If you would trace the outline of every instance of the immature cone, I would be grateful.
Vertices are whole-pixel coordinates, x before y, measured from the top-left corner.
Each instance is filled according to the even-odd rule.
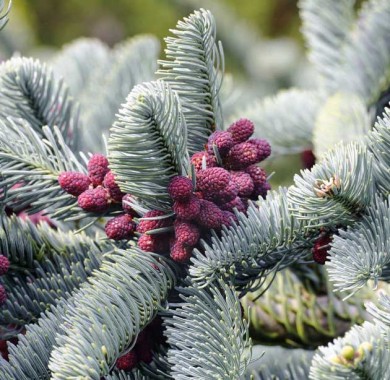
[[[67,172],[63,172],[58,176],[58,181],[62,189],[66,192],[72,195],[77,196],[79,195],[89,188],[91,181],[89,177],[82,173],[69,171]]]
[[[172,199],[172,200],[182,202],[189,200],[192,195],[193,191],[193,186],[192,182],[189,178],[182,176],[175,176],[170,182],[169,186],[168,187],[168,193]]]
[[[87,190],[80,194],[78,198],[78,205],[83,209],[90,212],[103,212],[109,207],[109,203],[108,199],[109,195],[106,189],[100,187],[95,188]]]
[[[197,179],[197,188],[204,193],[214,193],[219,191],[225,188],[228,184],[230,180],[230,173],[226,170],[222,168],[218,167],[210,168],[198,172]]]
[[[175,232],[175,239],[186,247],[191,247],[195,246],[198,242],[200,238],[200,231],[198,227],[194,224],[190,223],[184,221],[176,220],[174,228]]]
[[[131,350],[131,351],[124,355],[123,355],[117,359],[116,363],[116,367],[120,370],[127,371],[129,371],[136,367],[139,362],[138,356],[135,350]]]
[[[249,137],[253,134],[254,130],[254,125],[250,120],[243,118],[242,118],[232,124],[227,130],[227,131],[231,133],[234,143],[234,144],[238,144],[244,142],[249,139]]]
[[[271,147],[268,141],[264,139],[261,139],[256,138],[248,140],[248,143],[250,143],[255,146],[256,146],[258,154],[257,158],[257,162],[260,162],[264,160],[270,156],[271,152]]]
[[[202,227],[210,229],[218,229],[222,226],[223,218],[223,213],[221,209],[216,205],[212,202],[205,200],[201,200],[201,208],[198,218],[197,216],[197,221]]]
[[[206,152],[202,151],[203,152],[197,152],[192,155],[191,160],[191,164],[194,165],[195,171],[197,172],[201,170],[202,170],[202,166],[203,158],[205,156],[206,168],[216,167],[217,165],[216,158],[212,155]]]
[[[267,178],[267,176],[264,170],[260,167],[256,165],[251,165],[245,169],[245,172],[250,175],[251,178],[255,186],[261,186],[266,182]]]
[[[255,145],[248,142],[244,142],[236,145],[231,149],[226,157],[226,165],[229,169],[236,170],[242,170],[258,162],[258,157],[259,153],[257,148]]]
[[[121,191],[119,187],[115,181],[115,177],[113,173],[110,171],[108,171],[104,178],[103,183],[104,187],[108,190],[111,199],[118,203],[122,201],[122,197],[126,194]]]
[[[237,197],[239,191],[238,187],[235,182],[234,183],[231,179],[227,186],[223,189],[217,192],[209,193],[205,193],[204,195],[204,199],[212,201],[218,205],[223,204],[229,202]]]
[[[192,220],[196,219],[199,214],[200,210],[200,203],[199,199],[195,196],[193,195],[188,201],[184,202],[177,202],[179,201],[174,202],[173,206],[173,210],[178,218],[189,221]]]
[[[104,155],[100,154],[94,154],[90,159],[87,166],[88,170],[89,176],[94,186],[102,185],[105,176],[109,170],[108,165],[110,164],[109,163],[107,159]]]
[[[243,201],[240,197],[237,197],[231,201],[220,206],[221,209],[225,211],[228,211],[233,212],[235,208],[236,210],[240,212],[246,212],[247,208],[246,204]]]
[[[231,172],[232,180],[237,186],[238,188],[238,195],[241,197],[249,197],[253,191],[254,189],[254,184],[252,179],[250,175],[244,172]]]
[[[172,222],[172,218],[165,218],[163,219],[151,220],[147,220],[141,219],[138,224],[137,227],[137,232],[142,233],[144,233],[148,231],[160,228],[167,227],[171,226]],[[166,214],[162,211],[158,210],[151,210],[144,214],[143,218],[149,218],[161,216],[163,216]]]
[[[238,223],[238,220],[234,213],[233,213],[229,211],[223,211],[223,217],[222,224],[226,226],[227,227],[231,226],[234,222]]]
[[[133,221],[131,216],[127,214],[121,215],[113,218],[108,221],[105,226],[105,230],[106,234],[109,239],[118,240],[130,239],[133,235],[135,230],[135,224]]]
[[[7,294],[5,289],[3,285],[0,284],[0,305],[2,305],[6,302],[7,298]]]
[[[180,263],[184,263],[186,262],[190,259],[191,255],[191,249],[189,248],[184,247],[184,245],[178,241],[175,241],[172,245],[170,255],[173,260]]]
[[[221,157],[225,156],[233,146],[234,145],[234,141],[230,132],[224,131],[215,131],[214,133],[209,136],[208,141],[207,148],[208,152],[210,155],[214,155],[214,150],[213,146],[215,145]]]
[[[332,240],[332,237],[328,234],[323,234],[315,241],[314,246],[312,252],[313,256],[313,260],[319,264],[324,265],[327,260],[328,254],[330,247],[329,243],[330,244]]]
[[[151,235],[143,234],[139,237],[138,242],[138,247],[146,252],[163,253],[169,251],[169,241],[171,234],[162,233],[164,234],[159,234]]]
[[[7,257],[3,255],[0,255],[0,276],[1,276],[7,273],[9,269],[10,263]]]

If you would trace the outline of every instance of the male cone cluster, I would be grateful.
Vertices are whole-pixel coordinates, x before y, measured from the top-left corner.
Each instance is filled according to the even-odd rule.
[[[148,251],[159,252],[159,249],[165,249],[169,239],[170,244],[170,255],[173,260],[184,263],[190,259],[192,250],[198,243],[201,237],[207,237],[210,229],[219,230],[224,226],[229,226],[237,219],[233,211],[246,212],[248,205],[248,200],[257,200],[259,196],[265,197],[267,192],[270,188],[265,171],[256,164],[267,158],[271,152],[270,144],[264,139],[250,139],[254,131],[254,124],[249,119],[240,119],[231,125],[227,131],[216,131],[209,137],[208,142],[204,151],[195,153],[191,158],[191,162],[195,169],[196,175],[196,189],[191,179],[183,176],[175,176],[171,181],[168,187],[168,192],[173,202],[174,222],[171,218],[142,222],[137,227],[137,231],[143,234],[138,241],[139,248]],[[146,235],[146,232],[159,228],[171,226],[173,221],[174,232],[167,234]],[[161,212],[151,211],[144,217],[163,216]]]
[[[105,226],[105,231],[108,238],[115,240],[129,239],[133,236],[135,229],[135,224],[132,217],[136,215],[133,209],[128,205],[132,195],[122,193],[115,180],[114,174],[109,170],[107,158],[101,154],[94,154],[88,162],[88,175],[78,172],[62,172],[58,178],[61,188],[70,194],[78,198],[78,205],[87,212],[102,213],[108,210],[111,204],[122,204],[123,214],[110,219]]]
[[[165,254],[169,252],[172,259],[181,263],[187,262],[202,236],[207,238],[211,229],[218,230],[237,221],[234,211],[246,212],[249,200],[257,200],[259,196],[264,198],[270,188],[265,171],[257,165],[271,154],[271,147],[266,140],[251,137],[254,131],[254,124],[249,119],[240,119],[234,123],[225,131],[217,131],[210,135],[204,151],[195,153],[191,158],[191,163],[194,167],[196,175],[195,181],[183,176],[176,176],[172,178],[167,190],[173,202],[174,217],[166,216],[164,212],[157,210],[148,211],[137,224],[132,220],[136,214],[129,205],[130,194],[123,194],[116,183],[114,175],[110,170],[107,158],[100,154],[93,155],[88,163],[88,175],[77,172],[62,172],[58,179],[60,186],[67,192],[78,198],[78,206],[87,211],[97,213],[105,213],[112,204],[122,203],[123,214],[110,219],[106,224],[105,231],[108,238],[115,240],[129,240],[136,231],[139,235],[138,245],[143,251]]]

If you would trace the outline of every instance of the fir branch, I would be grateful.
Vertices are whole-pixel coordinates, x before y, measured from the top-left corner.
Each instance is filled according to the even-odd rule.
[[[5,4],[4,0],[0,0],[0,30],[4,28],[8,21],[8,15],[10,11],[12,4],[12,0],[9,1],[8,7],[9,8],[5,9]]]
[[[343,61],[343,57],[340,51],[346,42],[353,25],[355,17],[354,6],[356,0],[325,0],[320,2],[316,0],[300,0],[299,4],[300,10],[300,15],[303,22],[303,26],[302,30],[307,44],[309,48],[309,58],[314,64],[322,80],[322,84],[332,90],[334,85],[334,78]],[[363,59],[367,59],[366,55]]]
[[[390,295],[385,293],[386,292],[381,291],[379,295],[379,301],[377,306],[371,302],[366,305],[368,312],[372,315],[379,326],[388,334],[388,338],[390,339]]]
[[[356,20],[354,27],[350,32],[343,49],[340,53],[343,58],[343,63],[341,68],[336,72],[335,81],[335,85],[340,90],[357,94],[369,105],[375,103],[378,99],[381,92],[389,87],[390,83],[390,42],[389,38],[390,30],[390,2],[387,0],[370,0],[364,2]]]
[[[73,349],[81,348],[81,353],[104,355],[100,347],[105,346],[111,361],[108,365],[113,365],[119,356],[136,337],[142,328],[152,319],[157,307],[159,307],[166,297],[166,292],[173,286],[174,275],[168,266],[150,255],[135,249],[131,251],[120,251],[105,258],[104,266],[94,273],[94,280],[83,284],[80,289],[71,297],[66,300],[60,300],[56,307],[52,306],[50,311],[46,311],[37,322],[26,326],[27,334],[18,336],[19,340],[17,347],[9,342],[9,363],[5,362],[0,364],[0,378],[6,380],[50,380],[53,375],[48,366],[51,353],[54,349],[58,350],[58,343],[65,339],[73,322],[77,320],[76,314],[83,311],[91,316],[84,320],[80,317],[82,335],[76,335],[70,334],[70,339],[76,339],[78,344],[73,344]],[[80,350],[77,355],[71,355],[64,359],[71,367],[73,362],[69,358],[79,358]],[[118,334],[123,335],[123,341],[115,340]],[[85,376],[88,371],[82,369],[79,376]],[[139,379],[127,373],[128,379]],[[92,362],[85,358],[80,364]],[[99,323],[95,320],[99,311]],[[104,330],[100,322],[107,325]],[[103,375],[109,377],[107,370]],[[103,329],[106,333],[103,338],[102,333]],[[100,379],[99,375],[91,378]],[[86,343],[89,339],[93,344]],[[101,345],[97,342],[102,339]],[[115,376],[115,370],[111,376]]]
[[[375,159],[375,163],[373,166],[376,188],[385,196],[389,195],[390,191],[390,108],[386,108],[382,118],[378,118],[373,131],[369,135],[367,139],[368,147]]]
[[[71,232],[63,232],[51,229],[45,224],[41,224],[37,227],[29,221],[23,221],[16,217],[7,218],[3,215],[0,226],[1,245],[3,249],[2,254],[9,258],[11,265],[10,270],[2,277],[7,293],[7,300],[3,311],[0,316],[0,323],[5,324],[12,323],[21,325],[35,321],[42,312],[48,309],[50,305],[58,303],[60,299],[69,297],[73,290],[77,289],[101,264],[103,254],[113,250],[113,246],[107,241],[98,243],[93,239],[82,233],[75,235]]]
[[[183,107],[183,111],[188,129],[188,151],[192,154],[203,149],[209,135],[217,128],[222,129],[223,125],[222,112],[218,95],[222,81],[222,73],[224,69],[224,57],[221,43],[216,41],[216,25],[211,12],[200,9],[177,23],[176,29],[171,31],[175,36],[165,38],[167,46],[165,50],[167,60],[159,61],[160,67],[157,73],[178,93]]]
[[[135,248],[126,251],[118,250],[112,254],[107,254],[101,266],[75,296],[75,307],[68,310],[63,333],[59,334],[56,339],[57,345],[52,352],[49,367],[52,372],[52,380],[75,378],[85,376],[98,380],[103,375],[107,375],[117,359],[127,348],[137,335],[153,318],[175,283],[175,274],[165,261],[158,260],[152,255]]]
[[[99,40],[90,38],[79,38],[63,47],[60,52],[50,59],[49,64],[57,78],[62,78],[69,87],[69,90],[73,97],[79,99],[86,90],[97,71],[101,76],[101,72],[102,67],[107,67],[110,62],[110,55],[108,46],[103,43]],[[85,110],[83,110],[81,117],[83,116]],[[114,89],[109,89],[112,90],[105,93],[109,93]],[[99,82],[103,81],[102,77]]]
[[[79,210],[76,198],[64,192],[58,182],[58,175],[64,171],[74,171],[85,172],[85,168],[80,164],[65,142],[57,127],[50,128],[46,126],[42,128],[40,133],[36,132],[32,126],[25,121],[8,119],[0,122],[0,186],[3,190],[1,201],[9,206],[16,212],[22,211],[29,208],[28,212],[33,213],[52,207],[57,209],[56,214],[64,217],[71,213],[69,206]],[[9,189],[16,184],[23,185],[19,188]]]
[[[390,216],[389,197],[386,201],[377,196],[372,204],[368,207],[364,216],[359,222],[345,231],[339,229],[339,236],[335,235],[330,252],[330,261],[326,263],[331,281],[334,282],[335,289],[340,291],[351,290],[356,291],[363,286],[371,279],[376,283],[381,279],[390,280],[390,233],[389,229],[390,221]]]
[[[108,146],[110,167],[116,175],[117,182],[123,192],[129,193],[139,198],[150,209],[170,210],[171,200],[167,191],[167,187],[172,177],[179,174],[185,173],[188,165],[187,140],[186,126],[177,94],[164,81],[157,81],[136,86],[129,95],[126,102],[117,116],[117,120],[111,129]]]
[[[319,111],[315,123],[313,134],[314,153],[317,159],[321,158],[326,154],[328,150],[334,147],[338,143],[342,142],[347,143],[351,141],[361,141],[367,134],[371,128],[371,118],[368,112],[366,105],[360,97],[354,94],[341,92],[338,92],[329,97]]]
[[[249,365],[245,375],[245,379],[252,380],[289,380],[308,379],[311,359],[313,355],[313,351],[298,349],[288,349],[280,347],[267,346],[263,345],[255,345],[252,350],[254,362]]]
[[[235,379],[242,375],[250,359],[249,347],[250,343],[246,324],[242,319],[240,304],[233,287],[220,282],[210,286],[206,289],[201,290],[194,287],[180,288],[181,296],[184,303],[180,303],[176,309],[172,310],[172,317],[164,320],[167,326],[166,334],[171,347],[168,351],[168,362],[172,364],[171,373],[172,377],[177,380],[188,379]]]
[[[228,228],[224,228],[220,238],[213,236],[211,244],[204,242],[204,253],[194,249],[193,265],[188,269],[195,283],[205,285],[220,277],[229,278],[237,288],[249,290],[250,286],[259,278],[290,265],[300,257],[307,255],[311,246],[310,237],[304,230],[304,224],[292,216],[288,209],[286,189],[281,188],[278,192],[269,192],[265,201],[259,201],[258,208],[254,204],[250,204],[246,215],[242,213],[237,213],[238,223]]]
[[[237,112],[237,114],[231,120],[236,120],[241,117],[245,117],[253,121],[255,125],[255,136],[266,139],[271,143],[273,154],[279,154],[296,153],[308,148],[312,145],[312,135],[316,117],[322,103],[322,97],[318,92],[293,89],[292,90],[282,91],[273,97],[268,97],[263,100],[257,100]]]
[[[356,143],[351,143],[347,145],[339,145],[329,152],[321,162],[313,167],[311,171],[307,170],[301,171],[301,176],[295,175],[295,185],[289,189],[289,199],[292,215],[306,223],[308,228],[313,228],[321,226],[337,227],[339,225],[347,225],[355,222],[374,198],[374,185],[370,178],[372,174],[372,155],[363,146]]]
[[[119,108],[135,85],[154,79],[160,47],[159,41],[155,37],[148,35],[139,35],[117,45],[114,48],[109,54],[105,64],[102,64],[91,74],[89,82],[80,99],[82,112],[81,116],[83,128],[81,132],[82,145],[84,149],[92,151],[103,151],[104,147],[102,135],[107,135],[109,129],[115,120],[115,116]]]
[[[375,379],[376,380],[390,378],[390,350],[384,339],[383,332],[379,327],[366,321],[362,326],[355,326],[342,338],[338,338],[332,343],[325,347],[321,347],[314,356],[310,370],[310,379],[315,380],[322,380],[327,379],[342,380],[346,379],[357,380]]]
[[[75,306],[72,298],[64,302],[62,301],[55,307],[43,314],[36,324],[31,324],[26,326],[26,334],[18,334],[18,345],[8,343],[9,353],[9,362],[3,361],[0,365],[0,377],[5,380],[49,380],[51,375],[48,365],[51,351],[55,343],[56,332],[61,331],[62,325],[67,309]]]
[[[47,125],[51,128],[57,126],[63,137],[69,146],[73,147],[73,143],[77,141],[78,111],[68,94],[68,90],[61,80],[59,81],[55,80],[53,72],[44,64],[30,58],[14,58],[3,63],[0,67],[0,116],[4,117],[21,118],[25,119],[31,125],[35,132],[42,135],[42,127]]]
[[[42,237],[40,235],[39,230],[31,222],[23,220],[14,216],[8,217],[3,213],[0,217],[0,252],[9,259],[12,264],[20,268],[31,269],[34,267],[34,261],[38,259],[38,255],[40,254],[40,250],[44,244]]]

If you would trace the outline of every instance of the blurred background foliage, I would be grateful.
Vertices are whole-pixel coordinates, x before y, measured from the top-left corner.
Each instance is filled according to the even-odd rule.
[[[57,0],[14,0],[13,14],[10,23],[22,23],[29,26],[29,39],[37,45],[52,46],[59,47],[81,36],[99,38],[111,46],[127,37],[142,33],[150,33],[162,40],[167,34],[168,29],[174,27],[178,19],[188,15],[188,2],[177,0],[117,0],[113,1],[99,0],[69,0],[65,1]],[[238,17],[243,19],[261,35],[269,38],[285,36],[294,37],[297,41],[302,42],[299,31],[299,20],[296,0],[256,0],[219,0],[218,3],[226,4]],[[211,6],[214,0],[207,1]]]
[[[249,99],[274,94],[279,90],[293,86],[308,87],[313,86],[310,76],[306,76],[308,67],[304,55],[304,46],[300,31],[300,22],[296,0],[119,0],[111,1],[103,0],[14,0],[9,25],[0,35],[0,61],[17,53],[39,57],[44,60],[51,57],[55,51],[79,37],[96,37],[111,46],[129,37],[143,33],[154,34],[163,43],[163,38],[169,34],[168,30],[176,25],[177,20],[188,15],[194,9],[202,6],[209,9],[214,13],[225,51],[226,71],[245,82],[245,95]],[[293,176],[302,166],[299,155],[268,159],[267,169],[269,173],[275,172],[271,182],[273,186],[291,184]],[[242,47],[238,46],[245,37],[249,37]],[[242,31],[242,36],[232,36]],[[223,26],[221,20],[227,20]],[[239,53],[245,51],[245,57]],[[302,80],[302,72],[306,79]],[[247,51],[252,49],[255,53]],[[231,19],[234,25],[230,25]]]

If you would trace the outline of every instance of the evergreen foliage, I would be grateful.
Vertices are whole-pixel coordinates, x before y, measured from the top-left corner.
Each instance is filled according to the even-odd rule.
[[[66,143],[59,129],[55,125],[52,129],[44,125],[38,133],[25,119],[8,118],[1,120],[0,139],[0,160],[1,168],[0,185],[3,190],[1,197],[2,203],[9,206],[16,212],[21,211],[29,207],[29,212],[34,213],[55,206],[57,214],[68,215],[70,208],[76,206],[75,199],[63,191],[58,184],[58,175],[64,171],[76,171],[85,172],[84,168]]]
[[[187,128],[177,93],[166,83],[162,81],[157,81],[136,86],[129,95],[125,105],[119,112],[118,119],[112,127],[108,148],[111,167],[117,177],[118,184],[123,191],[139,197],[148,209],[169,209],[170,201],[167,188],[171,178],[175,175],[180,175],[185,173],[188,167],[187,138]]]
[[[41,133],[42,127],[47,126],[52,127],[57,126],[66,142],[71,146],[73,141],[77,140],[77,133],[78,114],[77,107],[75,108],[68,94],[68,90],[61,80],[59,81],[55,80],[52,70],[44,64],[30,58],[14,58],[3,63],[0,67],[1,76],[0,95],[0,114],[2,117],[23,118],[37,133]]]
[[[300,2],[310,54],[321,76],[322,84],[316,91],[290,90],[249,106],[240,116],[250,116],[257,124],[257,136],[269,138],[278,153],[301,150],[317,139],[316,146],[324,159],[295,177],[295,185],[270,192],[263,198],[250,202],[246,212],[235,211],[236,220],[220,229],[204,234],[188,265],[176,264],[162,254],[146,252],[137,247],[140,231],[127,240],[104,240],[101,229],[106,217],[119,216],[124,209],[114,198],[106,181],[110,169],[121,190],[134,197],[130,204],[141,217],[149,210],[162,210],[164,215],[145,219],[127,214],[132,223],[170,221],[174,214],[168,184],[177,175],[189,176],[195,185],[196,169],[189,165],[191,154],[202,151],[212,131],[224,129],[220,92],[224,66],[223,49],[216,39],[216,25],[211,12],[201,9],[178,23],[172,37],[167,37],[166,59],[159,62],[158,80],[140,83],[152,79],[159,47],[153,37],[140,36],[110,50],[94,40],[81,40],[66,48],[51,63],[55,69],[28,58],[12,58],[0,67],[0,185],[1,191],[0,252],[11,264],[0,278],[1,288],[7,292],[0,305],[1,338],[8,338],[25,327],[27,333],[18,335],[19,344],[8,343],[9,361],[0,359],[0,377],[6,379],[118,379],[169,378],[180,379],[231,379],[250,376],[255,379],[303,378],[320,379],[386,379],[390,377],[389,323],[390,305],[386,284],[389,280],[389,177],[390,115],[388,109],[368,134],[373,122],[371,114],[382,89],[389,85],[387,69],[390,58],[387,17],[390,7],[386,0],[367,1],[355,19],[352,1],[325,1],[321,13],[315,0]],[[77,199],[63,190],[57,180],[63,171],[86,173],[87,154],[76,155],[72,150],[92,150],[104,144],[90,136],[109,132],[107,145],[109,166],[104,168],[103,179],[97,186],[107,197],[110,209],[101,213],[87,213],[77,206]],[[241,310],[240,297],[247,295],[242,304],[252,303],[270,332],[263,332],[269,343],[297,344],[314,349],[324,340],[337,339],[316,351],[289,355],[284,349],[263,348],[262,366],[245,371],[251,360],[250,326],[254,327],[252,310]],[[158,314],[163,316],[167,344],[154,349],[153,355],[122,371],[117,360],[135,351]],[[333,235],[325,267],[336,290],[349,291],[347,302],[334,295],[322,271],[313,269],[312,250],[322,235]],[[368,305],[373,321],[353,326],[344,337],[339,337],[349,326],[368,318],[361,302],[375,298],[355,292],[372,279],[383,292],[378,301]],[[29,218],[39,210],[57,219],[53,228],[41,221],[36,227]],[[320,147],[324,121],[331,120],[334,135]],[[334,109],[347,110],[348,116],[329,113],[329,103],[336,99]],[[208,148],[220,163],[224,160],[216,145]],[[354,103],[345,109],[344,89],[353,97]],[[179,223],[146,233],[169,233]],[[273,354],[288,357],[282,364],[272,360]],[[97,80],[113,62],[113,68],[104,80]],[[359,70],[350,70],[354,61],[363,65]],[[222,177],[231,175],[223,168],[217,168]],[[96,70],[88,70],[94,59],[98,62]],[[85,218],[93,216],[92,224],[85,224]],[[324,309],[321,296],[331,305]],[[333,147],[335,136],[343,141]],[[378,42],[369,56],[372,41]],[[80,101],[81,120],[75,98]],[[69,75],[69,90],[63,85]],[[323,155],[329,144],[333,148]]]
[[[223,124],[222,111],[218,95],[222,82],[222,74],[224,70],[224,57],[221,43],[217,43],[216,36],[216,28],[213,16],[210,12],[201,9],[177,24],[177,29],[172,31],[176,37],[169,37],[165,39],[167,46],[165,51],[167,59],[159,62],[160,68],[158,72],[162,79],[169,84],[180,96],[188,130],[188,150],[191,154],[203,149],[209,135],[216,129],[222,129]]]
[[[181,289],[183,302],[178,305],[172,312],[172,316],[166,320],[168,327],[166,332],[168,341],[172,348],[168,352],[168,361],[171,365],[171,375],[175,379],[208,379],[239,378],[243,373],[250,358],[248,350],[250,342],[248,338],[247,325],[242,322],[242,311],[233,287],[221,282],[220,284],[211,284],[205,292],[193,287]]]

